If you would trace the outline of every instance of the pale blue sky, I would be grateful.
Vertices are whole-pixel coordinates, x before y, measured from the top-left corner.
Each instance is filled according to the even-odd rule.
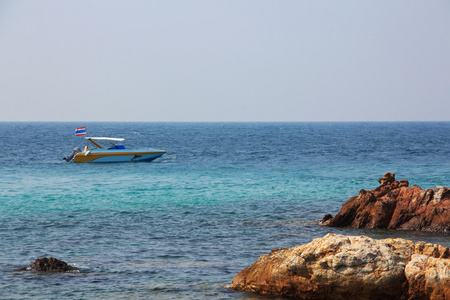
[[[0,121],[436,121],[450,121],[450,1],[379,0],[369,1],[287,1],[244,0],[216,1],[111,1],[19,1],[0,0]]]

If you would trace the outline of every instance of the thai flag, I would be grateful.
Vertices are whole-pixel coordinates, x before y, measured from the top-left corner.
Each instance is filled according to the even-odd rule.
[[[87,135],[86,128],[87,127],[79,127],[81,128],[77,128],[75,132],[75,136],[80,136]]]

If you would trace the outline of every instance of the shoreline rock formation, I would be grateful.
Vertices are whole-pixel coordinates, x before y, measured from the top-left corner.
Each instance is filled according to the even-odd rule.
[[[339,213],[333,217],[329,214],[323,217],[321,224],[326,226],[337,227],[370,228],[381,228],[402,230],[425,231],[444,233],[450,233],[450,189],[446,187],[438,186],[433,190],[431,189],[423,190],[417,186],[409,187],[409,183],[406,179],[399,181],[395,181],[395,174],[391,173],[387,173],[379,180],[380,186],[375,189],[367,191],[362,189],[358,196],[351,197],[342,207]]]
[[[291,248],[274,249],[269,255],[263,255],[251,266],[241,271],[233,278],[232,283],[229,287],[235,290],[294,297],[305,299],[427,299],[450,299],[450,249],[442,246],[400,239],[391,239],[377,240],[364,236],[350,236],[338,235],[330,233],[307,244]]]

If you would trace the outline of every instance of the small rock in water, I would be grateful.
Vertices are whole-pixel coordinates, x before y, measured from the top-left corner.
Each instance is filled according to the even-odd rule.
[[[42,257],[44,258],[39,258],[34,261],[36,262],[31,263],[28,269],[35,270],[33,271],[50,272],[65,272],[76,273],[80,272],[79,270],[69,265],[65,262],[52,257]]]

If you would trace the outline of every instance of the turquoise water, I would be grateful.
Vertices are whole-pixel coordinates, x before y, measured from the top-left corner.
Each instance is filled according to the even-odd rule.
[[[359,235],[364,234],[377,238],[402,237],[450,246],[449,235],[376,230],[337,229],[318,226],[317,221],[327,213],[336,214],[343,203],[362,189],[372,189],[379,185],[377,181],[385,172],[394,172],[399,180],[405,178],[423,188],[433,188],[437,185],[450,186],[450,122],[426,123],[82,123],[0,123],[0,202],[0,299],[131,299],[254,299],[254,295],[231,291],[223,287],[239,272],[272,249],[307,243],[330,232]],[[127,146],[163,148],[169,154],[149,163],[95,164],[72,164],[61,159],[75,148],[84,146],[83,138],[73,136],[75,127],[86,126],[90,136],[126,137]],[[81,268],[83,274],[42,274],[14,271],[43,256],[53,256]]]

